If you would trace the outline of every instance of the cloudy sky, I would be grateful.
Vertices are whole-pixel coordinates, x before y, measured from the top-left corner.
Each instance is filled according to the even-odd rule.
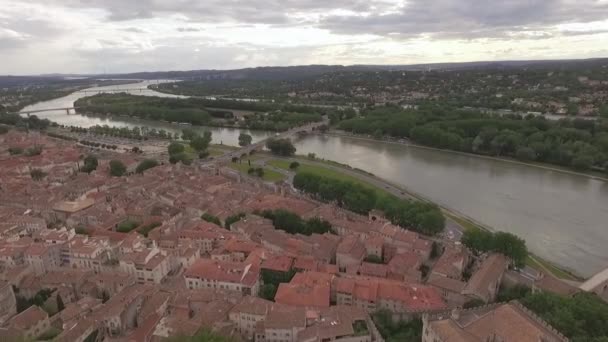
[[[608,0],[308,0],[0,0],[0,74],[79,73],[108,73],[163,70],[224,69],[270,65],[334,64],[404,64],[488,60],[608,57]]]

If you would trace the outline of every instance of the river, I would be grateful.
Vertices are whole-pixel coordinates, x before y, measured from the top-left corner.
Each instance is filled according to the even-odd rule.
[[[380,177],[402,186],[448,208],[453,209],[496,229],[512,232],[525,239],[530,250],[541,257],[564,267],[579,275],[587,277],[608,266],[608,183],[582,176],[500,161],[414,147],[347,137],[314,135],[305,137],[295,142],[299,154],[314,153],[319,157],[347,164],[371,172]],[[115,126],[147,126],[179,132],[184,126],[127,118],[105,118],[76,115],[67,115],[65,111],[39,113],[39,117],[46,118],[61,124],[88,127],[97,124]],[[227,128],[199,127],[198,130],[211,130],[215,143],[237,145],[238,135],[242,130]],[[24,109],[29,110],[48,108],[71,107],[75,100],[86,94],[75,93],[65,97],[35,104]],[[145,89],[150,82],[104,87],[108,89],[127,88],[141,88],[132,94],[167,96],[174,96]],[[256,141],[272,134],[267,132],[248,131]]]

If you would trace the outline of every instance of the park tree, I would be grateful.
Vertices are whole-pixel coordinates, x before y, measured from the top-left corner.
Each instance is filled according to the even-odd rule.
[[[495,252],[501,253],[511,258],[514,265],[518,267],[522,267],[525,263],[526,259],[528,255],[528,251],[524,240],[511,233],[505,232],[496,232],[494,236],[493,248]]]
[[[139,163],[136,169],[136,172],[141,174],[142,173],[146,170],[153,168],[159,165],[157,161],[153,159],[145,159]]]
[[[209,213],[204,213],[203,215],[202,213],[201,219],[202,219],[208,222],[213,223],[221,227],[222,225],[222,224],[219,218]]]
[[[489,231],[478,229],[470,229],[465,231],[461,240],[465,246],[477,253],[494,252],[503,254],[511,259],[514,265],[520,267],[524,265],[527,257],[528,257],[528,251],[524,240],[511,233],[505,232],[500,232],[494,233]]]
[[[266,146],[272,153],[281,156],[291,156],[295,154],[296,150],[292,143],[289,139],[271,139],[267,141]]]
[[[601,117],[608,118],[608,104],[604,104],[606,105],[601,106],[599,110],[599,114]]]
[[[294,161],[290,163],[289,167],[291,170],[295,170],[299,168],[300,164],[299,162],[295,161]]]
[[[168,152],[170,156],[173,155],[175,155],[184,152],[185,148],[183,144],[176,142],[172,142],[168,147]]]
[[[578,170],[582,171],[586,171],[590,169],[593,164],[593,157],[590,155],[580,155],[573,158],[571,164],[572,162],[572,167]]]
[[[199,153],[206,150],[211,142],[212,138],[211,132],[206,131],[203,135],[204,136],[197,135],[191,138],[190,141],[190,146],[194,149]]]
[[[83,159],[84,164],[82,168],[80,169],[82,172],[89,173],[97,169],[98,163],[96,156],[92,155],[88,155]]]
[[[252,136],[248,134],[245,133],[241,133],[239,136],[238,141],[239,139],[239,146],[247,146],[251,144],[252,142]]]
[[[186,128],[182,130],[182,134],[181,136],[182,140],[191,140],[197,136],[199,135],[192,129],[190,128]]]
[[[40,169],[36,168],[35,168],[30,171],[30,175],[33,180],[38,181],[42,180],[47,174]]]
[[[521,147],[519,148],[518,148],[515,155],[517,159],[524,161],[532,161],[536,160],[537,156],[536,153],[534,149],[529,147]]]
[[[65,306],[63,301],[60,295],[61,294],[57,294],[56,300],[57,304],[57,308],[58,312],[60,312],[65,309]]]
[[[480,229],[469,229],[464,231],[461,241],[463,244],[473,251],[479,253],[487,252],[493,249],[494,245],[493,236],[492,232]]]
[[[10,155],[19,155],[23,153],[23,149],[20,147],[9,147],[9,149],[8,150]]]
[[[110,168],[110,174],[115,177],[119,177],[123,176],[126,172],[126,166],[121,161],[117,160],[111,160],[109,164]]]

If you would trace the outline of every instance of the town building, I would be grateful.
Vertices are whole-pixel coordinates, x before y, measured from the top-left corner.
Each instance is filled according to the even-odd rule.
[[[546,342],[564,342],[569,340],[544,321],[517,302],[513,302],[484,306],[466,310],[454,309],[451,314],[434,315],[423,315],[423,323],[422,342],[485,342],[489,341]]]
[[[232,290],[240,292],[245,295],[250,295],[254,296],[258,294],[260,283],[260,270],[256,267],[250,264],[234,262],[227,262],[205,259],[199,259],[185,271],[184,276],[187,288],[192,289],[208,288]]]

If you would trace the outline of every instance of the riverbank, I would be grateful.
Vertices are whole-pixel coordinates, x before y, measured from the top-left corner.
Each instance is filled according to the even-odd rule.
[[[509,158],[489,156],[453,150],[436,148],[422,145],[410,142],[402,142],[385,139],[376,139],[361,135],[347,133],[343,133],[338,131],[333,130],[321,134],[338,137],[345,137],[359,140],[368,141],[379,142],[428,150],[441,152],[464,156],[509,163],[513,164],[526,166],[578,176],[580,176],[603,181],[608,182],[608,176],[604,176],[598,173],[576,171],[558,166],[547,164],[523,162]]]
[[[299,161],[301,170],[343,180],[351,181],[375,190],[378,194],[383,195],[389,194],[401,198],[408,198],[436,204],[440,207],[446,219],[446,223],[452,229],[457,225],[461,236],[464,231],[472,229],[479,229],[491,231],[497,231],[488,226],[452,209],[436,203],[402,186],[393,183],[373,175],[336,162],[324,160],[310,159],[303,156],[298,156],[291,158],[282,158],[267,154],[263,155],[271,160],[266,163],[275,167],[290,171],[289,165],[293,161]],[[558,278],[571,281],[581,281],[584,279],[564,268],[541,258],[533,253],[529,252],[529,256],[526,261],[526,265],[539,271],[549,273]],[[452,232],[452,237],[456,234]]]

